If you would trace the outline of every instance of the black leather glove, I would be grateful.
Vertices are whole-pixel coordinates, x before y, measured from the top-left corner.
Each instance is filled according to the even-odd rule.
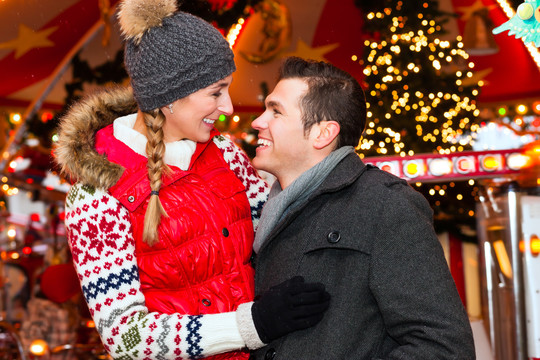
[[[271,288],[261,295],[260,299],[256,300],[252,306],[252,315],[255,327],[261,340],[265,343],[269,343],[274,340],[282,336],[294,331],[308,328],[318,323],[322,318],[329,305],[330,297],[323,284],[319,283],[305,283],[302,276],[297,276]]]

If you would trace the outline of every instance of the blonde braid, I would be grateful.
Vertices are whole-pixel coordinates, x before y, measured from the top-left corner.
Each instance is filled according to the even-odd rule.
[[[163,127],[165,120],[165,116],[158,110],[151,112],[143,112],[144,120],[147,131],[146,133],[147,139],[146,151],[148,160],[147,164],[148,174],[150,185],[152,191],[159,192],[162,184],[162,172],[166,173],[170,170],[163,160],[165,152],[165,144],[163,140]],[[158,227],[161,220],[161,216],[168,216],[159,199],[159,195],[156,193],[150,196],[144,220],[143,239],[150,247],[159,241],[158,234]]]

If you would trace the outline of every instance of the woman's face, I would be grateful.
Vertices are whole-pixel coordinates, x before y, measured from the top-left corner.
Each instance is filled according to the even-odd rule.
[[[232,75],[229,76],[193,93],[186,97],[175,101],[172,105],[172,114],[168,106],[160,109],[164,114],[166,119],[163,129],[165,142],[170,142],[187,139],[197,142],[205,142],[209,140],[211,130],[221,114],[227,115],[231,115],[233,111],[233,107],[229,93],[229,88],[232,81]]]

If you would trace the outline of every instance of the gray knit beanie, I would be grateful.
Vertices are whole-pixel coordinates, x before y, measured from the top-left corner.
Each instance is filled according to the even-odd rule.
[[[187,13],[178,11],[176,0],[123,0],[118,15],[120,26],[125,39],[125,66],[131,80],[135,98],[141,110],[146,111],[162,107],[227,77],[235,71],[234,55],[227,41],[217,29],[202,19]]]

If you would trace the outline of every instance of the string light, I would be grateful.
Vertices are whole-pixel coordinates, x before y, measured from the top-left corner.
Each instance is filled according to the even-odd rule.
[[[9,118],[11,123],[16,124],[20,123],[22,118],[20,113],[10,113]]]
[[[227,41],[228,41],[231,48],[235,46],[234,45],[239,35],[242,31],[245,22],[245,18],[239,18],[237,23],[231,27],[226,37]]]
[[[456,37],[455,41],[443,40],[436,35],[442,29],[437,24],[429,7],[430,1],[421,4],[426,9],[417,14],[411,26],[409,17],[401,13],[403,2],[399,2],[392,8],[388,7],[381,11],[368,13],[366,17],[367,21],[387,23],[389,33],[382,36],[380,40],[364,40],[367,50],[361,63],[369,88],[367,94],[373,99],[368,99],[375,107],[376,111],[368,111],[368,127],[358,149],[383,155],[395,153],[403,156],[416,154],[413,148],[419,148],[417,140],[410,137],[415,135],[429,147],[437,144],[437,151],[443,155],[462,150],[469,144],[464,139],[480,112],[476,107],[475,97],[478,93],[478,85],[470,85],[474,66],[469,60],[469,56],[464,50],[461,36]],[[451,93],[435,92],[428,89],[409,89],[409,84],[419,83],[419,76],[425,74],[432,77],[440,76],[446,82],[453,77],[454,87]],[[412,120],[416,121],[415,132],[410,134],[407,126],[402,130],[400,125]],[[424,54],[429,61],[421,61]],[[353,61],[358,61],[357,56],[352,56]],[[402,65],[404,59],[409,60]],[[407,52],[413,52],[409,57]]]

